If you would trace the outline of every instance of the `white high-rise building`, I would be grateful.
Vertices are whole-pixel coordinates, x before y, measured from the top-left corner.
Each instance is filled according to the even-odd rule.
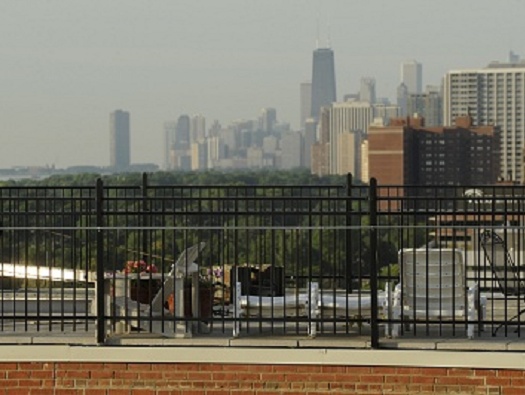
[[[405,84],[409,93],[422,93],[422,64],[414,60],[410,60],[412,61],[407,61],[401,64],[401,83]]]
[[[361,135],[365,137],[369,126],[373,120],[374,114],[374,108],[369,102],[351,101],[339,102],[333,103],[330,109],[329,118],[329,174],[345,174],[347,169],[341,167],[343,151],[348,151],[354,155],[356,159],[359,158],[359,153],[354,149],[356,141],[360,143]],[[352,133],[354,137],[359,136],[358,138],[353,138],[351,146],[347,144],[350,140],[339,136],[348,133]],[[351,159],[346,156],[345,163],[350,163]],[[348,145],[342,147],[343,143]]]
[[[523,181],[524,177],[522,173],[522,157],[525,144],[525,63],[504,64],[500,63],[491,63],[488,67],[481,69],[456,70],[446,73],[444,81],[444,98],[443,121],[446,126],[454,125],[455,120],[458,116],[467,115],[471,116],[475,125],[494,125],[501,128],[501,176],[506,180]]]

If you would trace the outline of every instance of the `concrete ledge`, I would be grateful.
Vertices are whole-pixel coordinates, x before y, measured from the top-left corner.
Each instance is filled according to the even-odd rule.
[[[209,363],[232,364],[288,364],[362,366],[445,367],[491,369],[525,369],[525,352],[493,352],[398,350],[315,349],[311,348],[303,349],[262,348],[254,347],[247,348],[215,347],[176,347],[140,347],[120,346],[116,347],[106,346],[99,347],[89,346],[43,345],[6,345],[1,347],[0,362],[26,362],[125,363]]]

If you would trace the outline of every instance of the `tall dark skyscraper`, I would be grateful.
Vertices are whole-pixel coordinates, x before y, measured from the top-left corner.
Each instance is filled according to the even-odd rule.
[[[311,105],[311,117],[318,121],[321,107],[331,105],[331,103],[336,101],[336,86],[335,77],[334,54],[333,50],[329,48],[319,48],[313,51],[313,60],[311,90],[312,88]]]
[[[110,114],[110,166],[117,170],[124,170],[129,167],[130,163],[130,115],[127,111],[117,110]]]
[[[189,149],[190,145],[190,131],[191,127],[190,122],[190,117],[187,115],[181,115],[178,119],[175,134],[175,140],[174,144],[176,149]]]

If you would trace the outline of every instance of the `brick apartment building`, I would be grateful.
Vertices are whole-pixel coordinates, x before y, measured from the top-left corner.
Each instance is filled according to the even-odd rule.
[[[500,174],[500,160],[499,156],[500,138],[499,129],[494,126],[474,126],[470,116],[456,118],[456,125],[449,127],[424,127],[424,118],[392,119],[389,125],[382,126],[372,125],[368,131],[368,156],[369,176],[377,179],[379,184],[430,186],[448,185],[453,186],[486,185],[495,184]]]

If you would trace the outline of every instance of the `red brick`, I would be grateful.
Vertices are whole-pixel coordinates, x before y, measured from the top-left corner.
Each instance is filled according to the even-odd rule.
[[[90,372],[88,371],[72,370],[74,371],[69,371],[65,372],[65,376],[69,378],[81,379],[84,378],[86,379],[89,378],[90,374]]]
[[[362,381],[359,375],[349,374],[335,374],[335,378],[334,381],[339,382],[354,383]]]
[[[128,371],[117,371],[115,372],[114,373],[114,378],[117,379],[133,380],[137,379],[139,374],[138,372]]]
[[[346,373],[347,371],[347,367],[343,366],[333,366],[327,365],[329,366],[323,365],[321,368],[321,372],[326,373]]]
[[[31,371],[30,373],[30,377],[34,379],[50,379],[54,378],[54,372],[50,370],[44,370],[42,371]]]
[[[108,389],[107,391],[107,395],[130,395],[131,393],[132,392],[128,389]]]
[[[187,375],[188,380],[192,381],[195,380],[203,380],[201,381],[210,380],[210,382],[212,378],[210,373],[208,372],[188,372]]]
[[[91,379],[108,378],[113,378],[113,371],[110,369],[102,369],[100,370],[91,370],[90,373],[90,377]]]
[[[479,376],[488,377],[497,376],[498,371],[497,370],[483,369],[478,369],[480,370],[475,370],[474,373],[475,376]]]
[[[415,376],[411,377],[411,382],[415,384],[432,384],[435,382],[435,378],[431,376]]]
[[[131,363],[127,364],[127,370],[134,371],[148,371],[152,370],[152,365],[149,363]]]
[[[179,363],[175,364],[164,364],[170,368],[168,369],[173,369],[181,371],[195,371],[199,370],[199,366],[198,364],[184,363]],[[155,369],[162,369],[162,366],[157,364]]]
[[[5,379],[7,380],[2,380],[1,385],[1,387],[6,388],[14,388],[20,386],[18,385],[19,381],[16,379]]]
[[[244,365],[226,364],[222,366],[222,370],[225,371],[261,371],[259,372],[266,371],[272,371],[272,366],[270,365],[252,365],[248,364]]]
[[[17,370],[43,370],[43,363],[30,362],[26,362],[24,363],[19,363],[17,367]]]
[[[477,386],[481,386],[485,384],[485,378],[475,377],[458,377],[458,384],[463,385]]]
[[[384,380],[383,376],[379,375],[361,375],[360,378],[363,383],[380,383],[384,381]]]
[[[525,378],[511,378],[511,384],[513,387],[518,386],[525,386]]]
[[[320,374],[311,374],[309,375],[309,379],[310,381],[323,382],[331,382],[335,381],[335,379],[336,375],[334,374],[322,373]]]
[[[7,389],[6,392],[7,395],[28,395],[27,389]]]
[[[16,363],[0,363],[0,370],[4,370],[2,371],[9,370],[17,370],[18,364]]]
[[[448,375],[451,376],[456,376],[467,377],[472,376],[474,375],[474,371],[473,369],[455,368],[451,368],[449,369],[448,370]]]
[[[310,376],[305,374],[291,373],[289,373],[285,375],[285,380],[288,381],[302,381],[306,382],[310,380]]]
[[[511,380],[509,377],[487,377],[486,380],[486,385],[503,386],[510,386]]]
[[[237,379],[237,374],[233,372],[215,372],[211,374],[208,374],[208,377],[215,381],[215,380],[226,381],[233,381]]]
[[[56,370],[78,370],[82,369],[82,364],[80,363],[70,363],[64,362],[66,363],[57,363],[56,366]]]
[[[252,379],[255,380],[260,379],[258,380],[265,381],[284,381],[285,376],[289,376],[291,375],[286,375],[283,373],[262,373],[259,375],[254,375],[258,377],[257,378],[251,375],[247,377],[248,380]]]
[[[37,379],[21,379],[23,380],[19,380],[18,385],[19,383],[19,387],[32,388],[40,388],[42,383],[42,381]]]
[[[223,371],[223,365],[217,364],[201,364],[199,367],[199,371],[219,372]],[[234,365],[237,366],[239,365]]]
[[[499,370],[497,374],[500,377],[525,377],[525,370]]]
[[[446,368],[422,368],[421,370],[421,374],[424,375],[430,375],[435,377],[440,376],[446,376],[448,372]]]
[[[29,371],[8,371],[7,374],[7,378],[10,379],[26,379],[30,377],[31,372]]]
[[[411,367],[396,367],[395,369],[395,373],[398,374],[414,375],[418,375],[422,374],[422,370],[421,368]]]
[[[299,372],[310,372],[314,373],[321,372],[321,366],[319,365],[299,365],[296,367],[296,371]]]
[[[139,372],[138,377],[139,375],[139,379],[148,380],[161,380],[163,377],[163,373],[159,371],[150,371],[146,372]]]
[[[297,365],[277,365],[273,367],[272,371],[275,372],[281,373],[285,372],[297,372]]]
[[[436,377],[436,383],[439,384],[445,384],[454,385],[458,384],[458,377],[455,377],[443,376],[441,377]]]
[[[98,370],[104,370],[107,364],[103,363],[81,363],[82,369],[87,370],[93,371]],[[114,369],[114,367],[112,364],[111,369]]]
[[[506,387],[502,389],[502,395],[521,395],[525,394],[525,386],[521,387]]]
[[[31,389],[30,395],[54,395],[55,392],[54,389]]]
[[[81,395],[84,393],[83,390],[69,389],[57,389],[55,392],[56,395]]]
[[[181,379],[179,380],[187,379],[187,375],[189,375],[185,372],[175,371],[162,371],[163,380],[164,379]]]
[[[75,383],[74,380],[73,380],[69,378],[58,378],[54,380],[56,381],[55,382],[58,387],[74,387]]]
[[[384,382],[387,383],[399,383],[397,384],[404,383],[410,383],[411,379],[411,377],[406,375],[386,375],[384,378]]]
[[[102,369],[106,370],[106,369],[115,371],[122,370],[126,370],[127,368],[127,364],[123,363],[104,363]]]
[[[400,372],[399,372],[397,368],[395,367],[371,367],[371,368],[370,372],[374,374],[380,374],[384,375],[395,374],[405,374]]]

